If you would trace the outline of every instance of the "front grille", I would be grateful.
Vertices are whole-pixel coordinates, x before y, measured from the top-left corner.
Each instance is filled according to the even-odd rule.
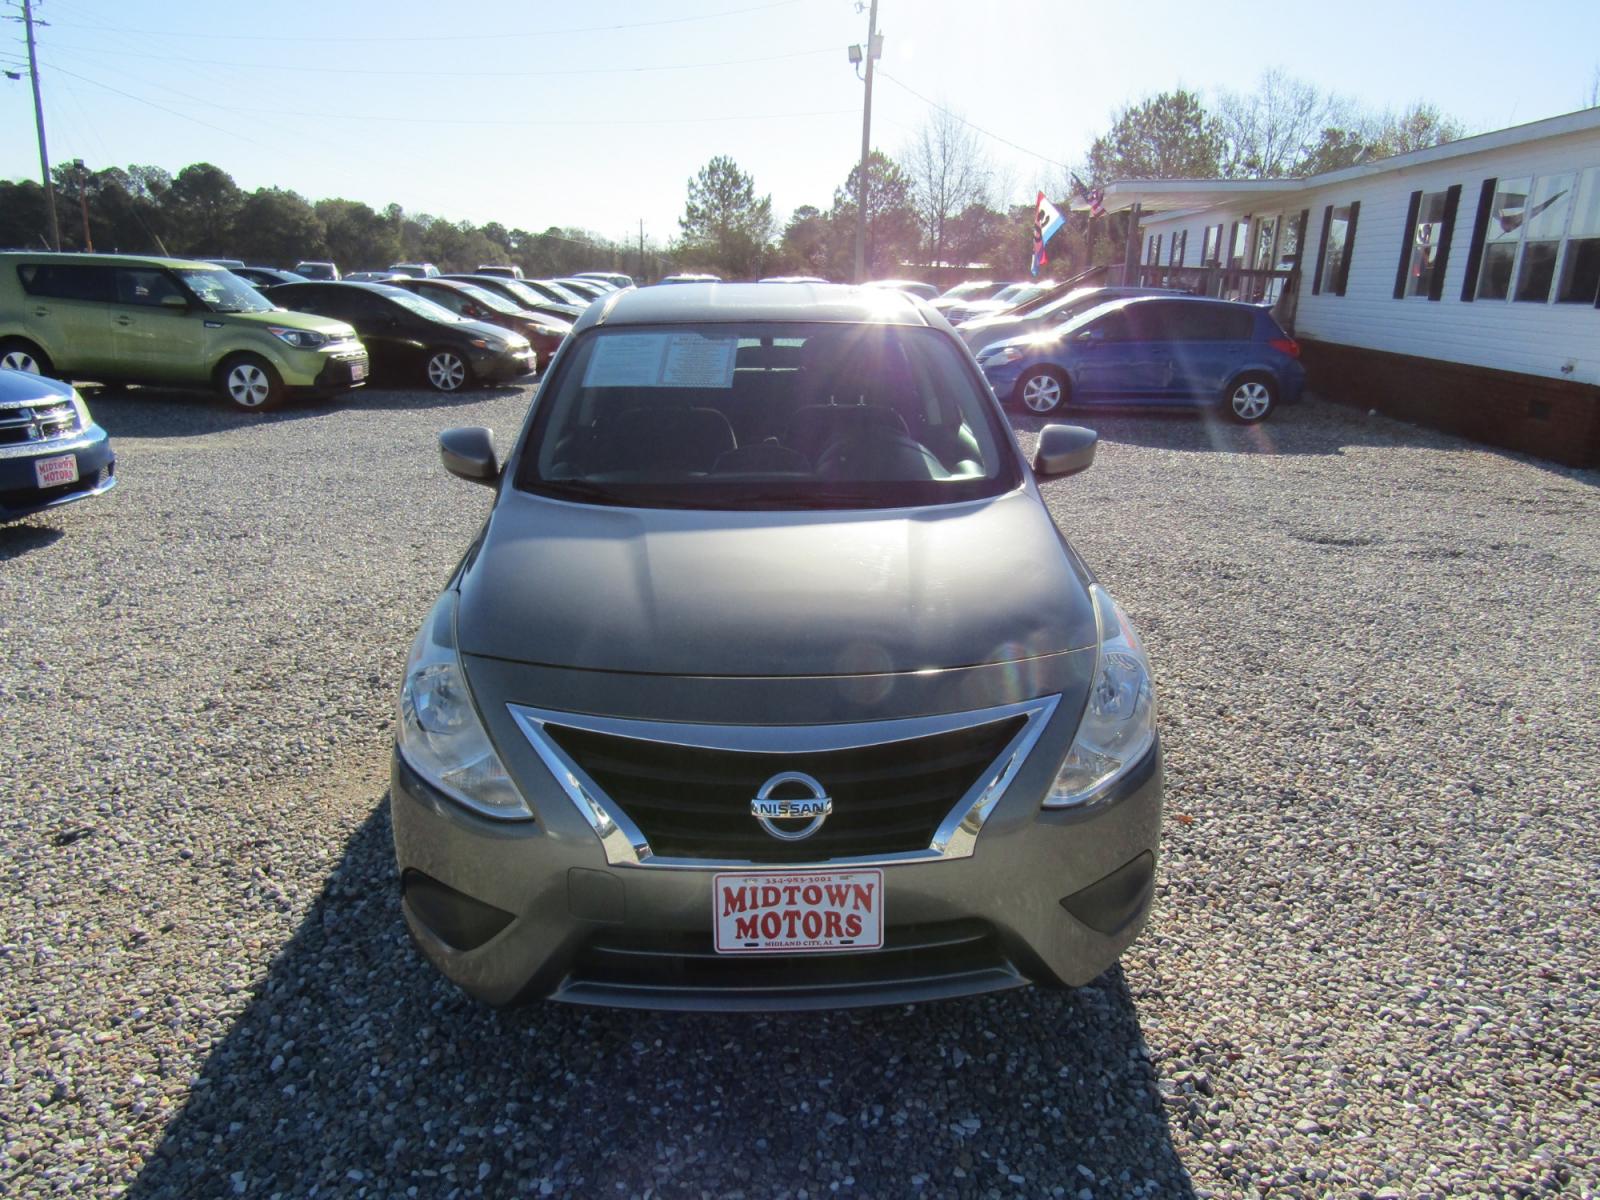
[[[718,955],[708,934],[669,934],[645,931],[607,931],[597,934],[579,953],[557,999],[661,1007],[803,1007],[807,1000],[835,1007],[844,998],[867,1003],[995,990],[1024,982],[1007,958],[992,927],[979,919],[887,927],[884,947],[876,951],[789,955]]]
[[[1026,722],[1021,715],[949,731],[849,749],[806,752],[737,751],[676,744],[547,724],[548,735],[639,828],[654,855],[676,858],[713,859],[783,864],[927,850],[942,822],[996,760]],[[803,772],[820,783],[832,800],[832,811],[818,831],[802,841],[784,842],[766,833],[751,814],[751,801],[765,782],[780,772]]]
[[[0,445],[29,444],[63,438],[79,432],[79,424],[76,406],[69,399],[0,409]]]

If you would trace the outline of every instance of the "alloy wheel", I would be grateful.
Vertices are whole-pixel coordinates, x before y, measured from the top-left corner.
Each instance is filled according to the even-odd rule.
[[[450,352],[440,352],[431,357],[427,365],[427,373],[430,384],[440,391],[451,392],[457,390],[464,384],[466,376],[465,364],[458,356]]]
[[[1230,403],[1234,414],[1242,421],[1255,421],[1265,416],[1271,405],[1271,393],[1266,384],[1257,380],[1249,380],[1238,385],[1231,394]]]
[[[1060,381],[1053,376],[1046,374],[1041,374],[1031,378],[1024,384],[1021,397],[1025,407],[1038,414],[1044,414],[1052,412],[1060,405],[1062,397],[1062,387]]]
[[[226,379],[226,389],[231,399],[238,405],[245,408],[258,408],[265,404],[270,396],[271,384],[265,372],[259,367],[250,363],[241,363],[230,369]]]
[[[31,353],[21,349],[12,349],[5,352],[0,358],[0,367],[32,374],[41,374],[39,363]]]

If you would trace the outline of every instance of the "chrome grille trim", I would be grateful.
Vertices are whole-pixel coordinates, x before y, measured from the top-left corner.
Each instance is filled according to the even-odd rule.
[[[842,866],[887,865],[971,857],[981,828],[1029,755],[1060,702],[1058,694],[991,708],[905,719],[820,725],[718,725],[648,721],[569,713],[508,703],[508,711],[565,794],[599,838],[609,865],[679,869],[776,868],[774,864],[737,859],[667,857],[655,854],[638,826],[552,738],[545,726],[557,726],[623,738],[709,750],[771,754],[839,751],[913,740],[976,727],[1021,716],[1023,725],[940,823],[928,848],[901,853],[829,858],[817,865]]]

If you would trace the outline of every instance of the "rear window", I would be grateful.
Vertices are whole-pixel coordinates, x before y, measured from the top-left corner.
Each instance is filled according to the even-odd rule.
[[[998,495],[1020,483],[1020,468],[991,401],[958,348],[935,330],[880,325],[738,324],[596,329],[575,342],[537,406],[524,445],[516,486],[529,492],[582,502],[636,507],[765,510],[926,506]]]

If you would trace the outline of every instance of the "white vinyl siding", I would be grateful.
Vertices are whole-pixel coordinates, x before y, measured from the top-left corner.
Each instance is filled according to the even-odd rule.
[[[1317,340],[1596,385],[1600,385],[1600,309],[1590,302],[1558,300],[1568,269],[1583,271],[1589,255],[1600,255],[1600,177],[1587,173],[1600,165],[1600,131],[1590,129],[1443,159],[1411,168],[1369,174],[1273,199],[1272,207],[1280,213],[1279,238],[1302,209],[1309,210],[1295,333]],[[1538,180],[1560,176],[1575,176],[1562,253],[1555,263],[1549,303],[1503,299],[1461,300],[1483,180]],[[1398,261],[1413,192],[1441,193],[1456,185],[1461,188],[1439,303],[1394,299]],[[1325,208],[1361,204],[1344,296],[1311,291]],[[1247,215],[1241,206],[1221,206],[1144,221],[1143,230],[1171,235],[1186,229],[1202,245],[1206,227],[1222,223],[1225,247],[1231,229]],[[1509,281],[1515,295],[1516,264]],[[1568,212],[1565,198],[1553,206]]]

